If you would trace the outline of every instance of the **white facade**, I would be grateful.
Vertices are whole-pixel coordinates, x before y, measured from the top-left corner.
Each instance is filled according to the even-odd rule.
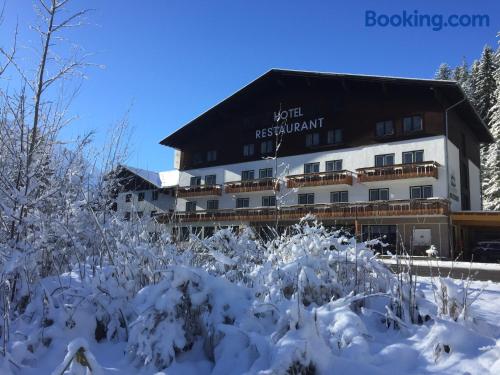
[[[150,186],[146,189],[133,189],[135,190],[126,189],[118,194],[115,200],[118,216],[127,220],[134,220],[142,218],[150,218],[156,215],[169,212],[175,210],[175,188],[178,184],[179,178],[179,170],[173,170],[162,172],[154,172],[122,165],[123,169],[133,177],[145,182],[144,186]]]
[[[375,156],[383,154],[394,154],[394,164],[402,164],[402,152],[424,150],[424,161],[434,161],[439,163],[438,174],[438,179],[430,177],[359,183],[355,177],[352,185],[340,185],[309,187],[294,189],[288,189],[282,184],[278,196],[284,196],[282,204],[287,205],[298,204],[298,194],[305,193],[315,193],[315,203],[330,203],[330,193],[336,191],[348,191],[348,202],[369,201],[369,189],[380,188],[389,188],[390,200],[410,199],[410,186],[433,185],[433,197],[446,198],[447,194],[446,180],[445,141],[445,136],[435,136],[412,140],[402,141],[320,152],[278,158],[278,162],[271,159],[180,171],[179,186],[189,186],[191,177],[201,177],[201,183],[204,184],[205,175],[216,175],[216,184],[222,184],[234,181],[240,181],[242,171],[249,170],[255,170],[255,179],[259,174],[259,169],[268,168],[273,168],[278,165],[277,176],[284,179],[289,175],[304,174],[304,164],[320,162],[320,172],[326,171],[326,162],[333,160],[342,160],[342,169],[355,172],[357,168],[373,167],[375,163]],[[273,195],[271,191],[260,192],[229,194],[223,192],[221,196],[178,198],[176,207],[178,211],[185,211],[187,201],[196,201],[197,210],[206,210],[207,200],[219,199],[219,209],[234,209],[236,204],[236,197],[248,197],[250,201],[250,207],[262,207],[262,196]]]
[[[144,218],[148,218],[152,216],[152,214],[157,214],[169,212],[169,210],[173,210],[175,206],[175,191],[173,195],[172,191],[164,192],[157,189],[150,189],[146,190],[142,190],[123,192],[119,193],[116,199],[117,207],[117,212],[119,216],[125,218],[126,213],[128,212],[132,220],[136,218],[140,215]],[[140,194],[144,194],[144,200],[139,200]],[[156,200],[153,195],[156,190],[158,197]]]

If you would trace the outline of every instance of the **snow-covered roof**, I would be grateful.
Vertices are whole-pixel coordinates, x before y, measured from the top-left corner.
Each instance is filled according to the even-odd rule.
[[[161,181],[161,186],[162,188],[175,186],[179,184],[179,170],[175,169],[173,170],[159,172],[159,177]]]
[[[151,171],[130,166],[122,165],[121,167],[127,170],[133,174],[139,177],[155,186],[159,188],[163,188],[172,187],[178,185],[179,177],[179,170],[171,170],[159,172]]]

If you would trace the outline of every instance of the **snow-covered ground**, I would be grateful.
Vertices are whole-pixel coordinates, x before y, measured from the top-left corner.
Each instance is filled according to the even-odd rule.
[[[34,287],[31,300],[18,308],[9,323],[9,335],[6,347],[7,357],[0,357],[0,375],[86,374],[85,366],[92,368],[92,374],[188,374],[216,375],[237,374],[283,375],[344,374],[500,374],[500,283],[459,280],[444,277],[419,277],[406,273],[394,275],[366,244],[316,225],[298,225],[292,233],[264,245],[255,240],[251,231],[237,234],[228,229],[217,232],[210,239],[195,241],[188,250],[171,247],[162,248],[161,258],[169,261],[151,269],[150,281],[137,288],[141,274],[129,273],[148,266],[153,258],[144,259],[133,268],[127,266],[135,257],[122,257],[119,264],[102,266],[93,273],[90,267],[75,267],[73,271],[41,279]]]
[[[500,374],[500,283],[474,281],[470,284],[471,289],[477,291],[483,290],[473,307],[476,323],[472,330],[449,320],[438,319],[421,325],[415,325],[406,330],[387,329],[375,316],[367,311],[361,315],[361,320],[366,329],[364,336],[367,341],[356,343],[354,339],[346,349],[338,351],[333,357],[330,349],[311,342],[311,349],[319,351],[314,356],[325,358],[326,367],[331,369],[326,373],[358,374]],[[201,342],[196,343],[190,353],[180,355],[164,373],[172,375],[207,374],[239,374],[243,366],[238,366],[238,361],[244,360],[244,356],[238,357],[243,348],[235,341],[233,350],[234,362],[231,367],[217,368],[204,356]],[[89,344],[89,349],[103,369],[103,374],[152,374],[156,371],[134,367],[125,355],[126,343],[97,343],[92,340]],[[31,369],[24,369],[22,373],[27,375],[50,374],[63,361],[69,338],[62,337],[44,356],[38,359],[36,365]],[[341,309],[339,313],[333,315],[323,311],[335,323],[333,327],[341,330],[352,323],[353,316]],[[429,301],[435,301],[430,278],[419,278],[418,287]],[[449,346],[451,352],[447,353],[437,343]],[[436,315],[435,306],[430,302],[427,307],[435,310],[430,312]],[[298,335],[289,339],[306,340]]]

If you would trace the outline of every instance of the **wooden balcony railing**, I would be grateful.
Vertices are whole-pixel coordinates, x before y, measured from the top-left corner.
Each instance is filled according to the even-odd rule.
[[[287,187],[291,188],[312,186],[335,185],[339,184],[352,185],[353,180],[352,172],[345,170],[340,171],[323,172],[294,175],[287,176]]]
[[[427,162],[406,164],[400,164],[381,167],[377,167],[361,168],[356,170],[358,175],[358,181],[362,183],[365,182],[402,179],[418,178],[423,177],[429,177],[438,178],[438,171],[439,163],[432,161]]]
[[[267,191],[272,190],[279,191],[280,187],[278,181],[272,178],[265,178],[263,179],[244,180],[228,182],[224,184],[226,193],[254,192],[257,191]]]
[[[196,185],[192,186],[185,186],[177,188],[177,197],[188,197],[209,196],[217,196],[221,195],[222,191],[221,185]]]
[[[280,220],[297,220],[308,214],[313,214],[319,219],[348,219],[378,217],[449,215],[449,200],[432,198],[430,199],[402,200],[367,202],[302,205],[283,206],[276,211],[275,207],[244,208],[238,209],[223,209],[210,211],[180,212],[175,212],[176,220],[184,222],[222,222],[226,221],[241,222],[262,222],[275,220],[277,215]]]

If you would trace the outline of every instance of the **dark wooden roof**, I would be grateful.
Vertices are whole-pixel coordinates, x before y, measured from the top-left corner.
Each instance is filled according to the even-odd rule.
[[[408,78],[377,76],[315,72],[273,69],[267,72],[188,123],[161,141],[160,144],[180,149],[191,141],[194,133],[199,135],[200,127],[206,127],[217,123],[226,118],[231,114],[237,113],[239,109],[251,106],[253,100],[269,90],[281,90],[289,86],[294,87],[301,85],[308,88],[315,84],[327,85],[331,84],[336,86],[341,85],[345,87],[354,86],[358,88],[365,86],[372,88],[379,85],[380,90],[386,90],[396,86],[400,89],[421,91],[430,90],[436,100],[444,110],[465,98],[465,93],[457,82],[453,81]],[[470,102],[467,99],[453,109],[472,129],[480,142],[489,143],[493,141],[492,136]]]

